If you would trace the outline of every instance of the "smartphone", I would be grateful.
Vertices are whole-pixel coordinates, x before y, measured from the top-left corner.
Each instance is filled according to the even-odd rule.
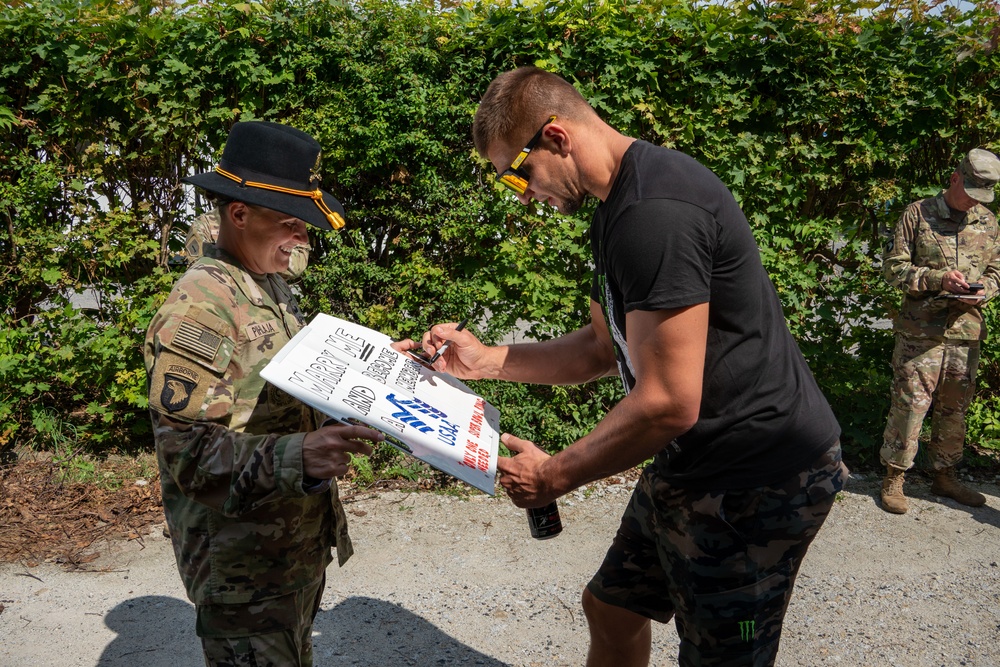
[[[981,283],[976,282],[972,283],[968,283],[968,288],[970,292],[976,292],[984,289],[984,285]]]
[[[421,350],[417,348],[404,351],[418,361],[426,365],[430,365],[430,358]]]

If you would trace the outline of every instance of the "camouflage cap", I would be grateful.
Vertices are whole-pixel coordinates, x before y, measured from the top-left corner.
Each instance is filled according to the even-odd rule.
[[[982,203],[992,202],[994,198],[994,188],[1000,178],[1000,158],[987,150],[979,149],[972,149],[964,158],[959,168],[964,181],[963,185],[968,196]]]

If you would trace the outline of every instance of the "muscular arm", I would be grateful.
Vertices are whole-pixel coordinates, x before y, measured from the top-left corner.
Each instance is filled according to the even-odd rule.
[[[432,355],[448,340],[450,345],[435,367],[463,379],[500,379],[519,382],[551,385],[580,384],[614,373],[616,369],[613,345],[598,304],[591,302],[591,322],[580,329],[548,341],[490,347],[484,346],[468,330],[456,331],[454,323],[437,325],[423,335],[422,346],[428,355]],[[405,351],[417,346],[411,339],[392,344],[398,351]]]
[[[555,385],[582,384],[616,372],[616,364],[611,339],[598,304],[591,301],[591,322],[582,328],[555,339],[536,343],[520,344],[497,348],[497,364],[492,377],[516,382]]]
[[[708,303],[670,311],[633,311],[627,315],[628,343],[636,373],[636,384],[632,391],[606,415],[594,430],[555,456],[547,457],[536,449],[521,462],[521,454],[503,461],[501,481],[517,505],[540,506],[582,485],[637,465],[661,450],[669,441],[690,429],[698,419],[701,401],[708,323]]]

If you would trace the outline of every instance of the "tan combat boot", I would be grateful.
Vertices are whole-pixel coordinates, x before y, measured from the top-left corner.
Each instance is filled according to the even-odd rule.
[[[883,482],[881,493],[882,508],[888,512],[898,514],[903,514],[907,512],[909,508],[907,500],[903,493],[904,471],[887,465],[887,472]]]
[[[950,498],[965,506],[978,507],[984,505],[986,501],[985,496],[961,484],[958,479],[954,466],[937,471],[930,490],[933,494]]]

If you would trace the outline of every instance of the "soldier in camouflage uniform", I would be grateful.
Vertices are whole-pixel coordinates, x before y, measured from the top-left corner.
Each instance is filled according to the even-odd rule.
[[[962,457],[966,429],[964,415],[974,393],[980,343],[987,335],[982,309],[1000,290],[1000,242],[996,218],[983,204],[994,200],[994,187],[1000,177],[1000,159],[986,150],[972,149],[951,176],[948,188],[937,196],[910,204],[901,216],[884,257],[883,272],[889,283],[904,290],[903,301],[893,326],[897,334],[892,362],[894,375],[891,405],[880,455],[887,470],[880,495],[884,510],[901,515],[909,509],[903,490],[904,474],[913,464],[924,417],[933,404],[932,429],[928,450],[935,477],[930,491],[969,506],[982,506],[986,498],[958,482],[955,467]]]
[[[288,127],[259,121],[234,125],[217,170],[185,179],[220,198],[219,240],[180,278],[148,328],[144,350],[149,382],[149,398],[166,517],[181,577],[197,612],[197,633],[202,639],[207,666],[312,665],[311,626],[318,608],[333,547],[341,565],[352,555],[345,514],[338,497],[335,477],[346,473],[351,453],[367,454],[382,434],[360,426],[320,426],[321,416],[263,380],[258,373],[305,322],[282,272],[287,270],[294,246],[307,244],[306,222],[326,230],[343,225],[343,207],[329,194],[317,189],[311,169],[318,165],[319,146],[310,136]]]
[[[221,221],[221,211],[217,207],[195,218],[190,227],[186,238],[185,247],[187,255],[187,262],[190,266],[205,253],[208,246],[214,246],[217,240]],[[288,270],[278,273],[288,282],[292,282],[298,279],[307,268],[310,248],[308,245],[298,245],[293,248]]]

